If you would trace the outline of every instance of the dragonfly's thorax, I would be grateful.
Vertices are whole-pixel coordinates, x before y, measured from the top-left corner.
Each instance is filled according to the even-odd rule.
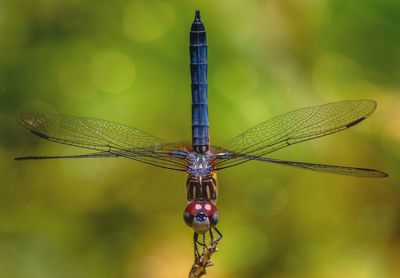
[[[217,176],[215,172],[211,172],[209,175],[203,176],[197,176],[188,174],[186,183],[187,195],[187,200],[192,201],[196,200],[199,201],[210,201],[215,203],[217,200]]]
[[[188,159],[188,167],[187,171],[190,175],[198,177],[205,177],[211,174],[212,169],[213,169],[212,165],[213,155],[209,154],[189,153],[187,157]]]

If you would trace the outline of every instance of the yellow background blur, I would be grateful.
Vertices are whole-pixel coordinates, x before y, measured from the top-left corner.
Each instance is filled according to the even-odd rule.
[[[82,151],[38,139],[24,131],[14,120],[20,112],[48,112],[107,119],[127,124],[173,141],[190,138],[191,105],[188,36],[195,9],[200,9],[207,29],[209,48],[209,107],[212,143],[218,145],[250,127],[273,116],[299,108],[340,100],[369,98],[378,101],[378,108],[371,118],[348,131],[291,147],[273,154],[275,158],[381,169],[391,174],[387,179],[367,179],[318,173],[262,163],[252,162],[220,172],[219,227],[224,236],[207,277],[400,277],[400,259],[399,145],[400,137],[400,2],[393,0],[341,0],[199,1],[117,0],[113,1],[53,0],[22,1],[2,0],[0,7],[0,277],[186,277],[193,259],[192,232],[182,221],[182,212],[186,204],[184,183],[186,175],[122,159],[96,159],[37,161],[13,161],[16,156],[82,153]]]

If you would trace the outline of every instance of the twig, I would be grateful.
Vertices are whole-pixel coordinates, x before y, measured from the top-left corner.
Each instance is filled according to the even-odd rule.
[[[206,274],[206,268],[213,265],[210,260],[213,253],[217,252],[217,247],[218,241],[213,241],[210,246],[206,248],[205,252],[199,257],[197,258],[195,263],[192,267],[189,273],[189,278],[198,278]]]

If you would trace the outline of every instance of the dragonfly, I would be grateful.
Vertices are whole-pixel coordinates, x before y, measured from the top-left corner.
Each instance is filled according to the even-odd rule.
[[[206,246],[205,235],[215,243],[223,237],[217,227],[218,219],[217,200],[218,196],[217,173],[221,170],[252,161],[272,163],[328,173],[370,178],[383,178],[388,174],[375,169],[328,165],[312,163],[282,160],[270,158],[269,154],[285,147],[342,131],[359,124],[373,113],[377,104],[372,100],[351,100],[339,101],[318,106],[303,108],[266,120],[219,146],[210,145],[207,92],[207,43],[205,27],[200,16],[200,12],[196,10],[194,20],[191,26],[189,46],[192,102],[192,141],[169,142],[144,131],[118,123],[99,119],[53,114],[20,114],[17,120],[20,125],[38,137],[51,141],[90,150],[90,153],[77,155],[31,156],[15,158],[19,160],[54,159],[65,158],[100,158],[121,157],[163,168],[186,173],[187,204],[183,214],[184,222],[194,230],[193,236],[195,259],[201,256],[201,246]]]

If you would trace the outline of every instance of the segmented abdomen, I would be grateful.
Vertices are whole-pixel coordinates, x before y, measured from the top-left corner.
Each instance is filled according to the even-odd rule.
[[[199,153],[203,153],[209,151],[209,131],[208,112],[207,89],[207,44],[205,27],[201,21],[199,12],[197,11],[190,33],[190,63],[191,73],[192,105],[192,140],[193,150]]]

